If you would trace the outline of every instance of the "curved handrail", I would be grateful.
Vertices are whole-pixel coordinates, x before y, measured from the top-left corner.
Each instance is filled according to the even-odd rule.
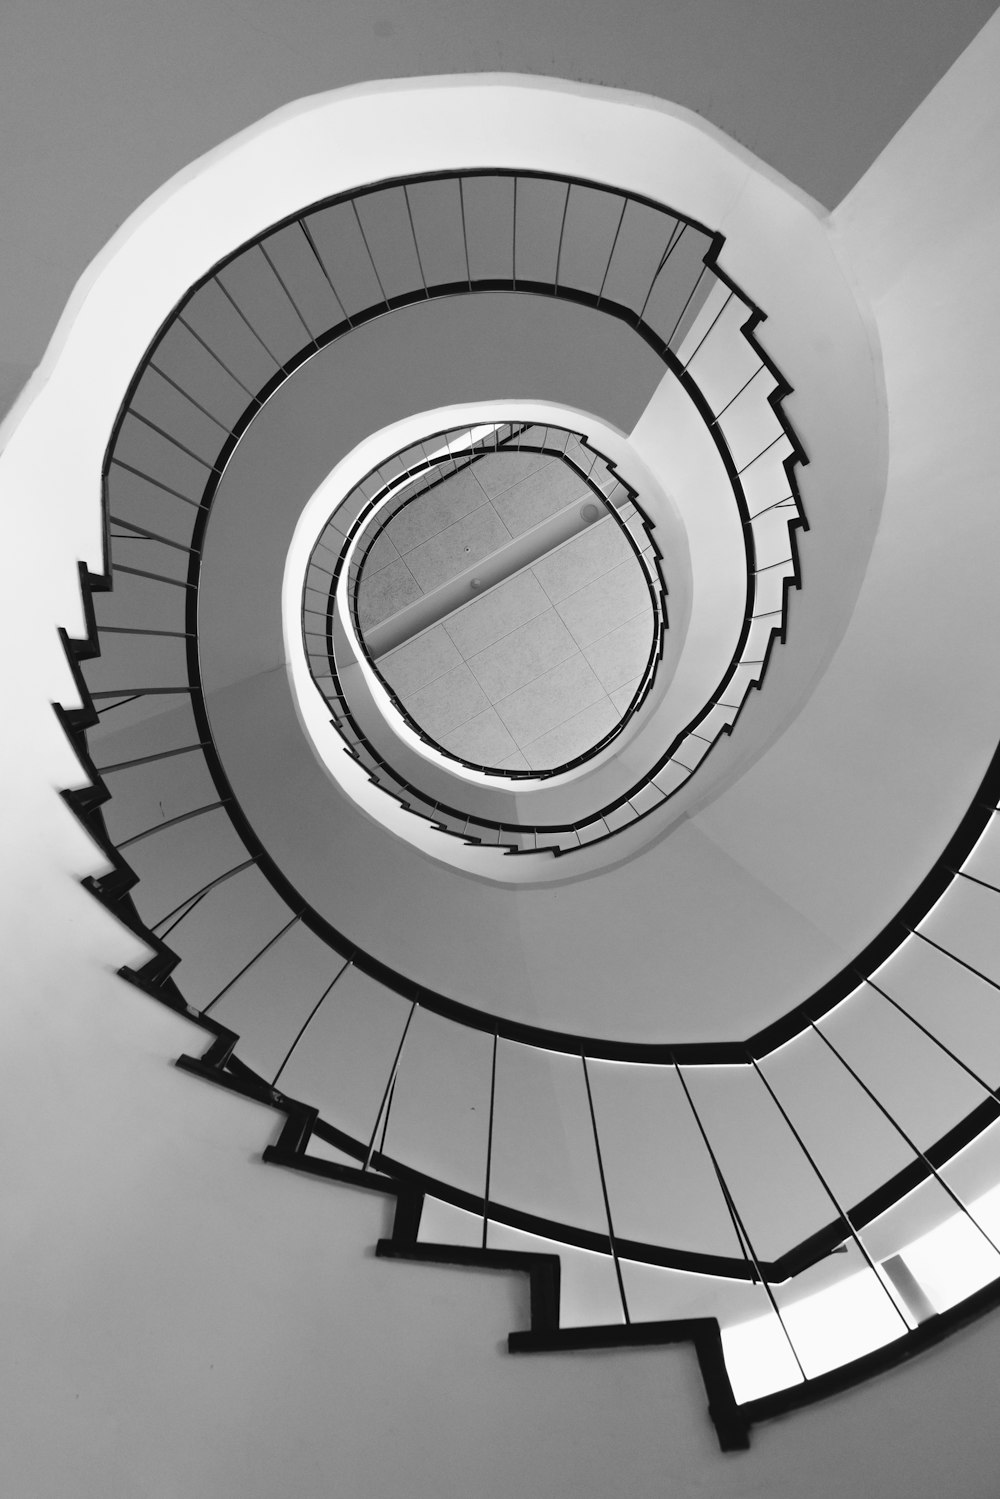
[[[89,639],[66,643],[84,707],[61,715],[92,781],[88,789],[66,794],[109,857],[113,872],[88,884],[150,947],[154,956],[133,978],[148,992],[191,1015],[192,1011],[173,977],[181,955],[142,920],[129,895],[137,877],[119,850],[176,823],[221,811],[238,834],[249,857],[239,868],[253,867],[263,873],[293,915],[270,946],[297,922],[319,935],[349,963],[411,1002],[411,1017],[418,1006],[509,1041],[581,1057],[583,1065],[598,1058],[659,1063],[674,1070],[681,1082],[685,1065],[729,1063],[760,1073],[756,1065],[786,1040],[801,1033],[863,983],[872,986],[875,970],[913,933],[948,888],[969,873],[961,868],[995,809],[1000,788],[1000,749],[955,835],[911,899],[856,960],[782,1019],[745,1042],[637,1046],[574,1037],[508,1022],[422,989],[359,951],[308,909],[259,843],[237,803],[213,745],[202,692],[197,653],[197,590],[202,546],[211,499],[235,442],[271,389],[277,389],[293,359],[254,395],[211,461],[178,441],[177,445],[209,475],[198,501],[163,483],[159,486],[194,508],[194,523],[185,541],[119,517],[108,505],[106,578],[82,575]],[[197,742],[185,747],[170,746],[146,758],[155,761],[182,753],[201,755],[212,774],[218,798],[114,843],[107,834],[100,808],[111,797],[103,776],[126,771],[130,761],[98,770],[88,755],[84,737],[102,710],[157,693],[188,694],[197,731]],[[92,595],[109,585],[112,570],[174,593],[181,630],[161,632],[183,640],[189,675],[185,684],[92,689],[79,665],[100,652]],[[859,1231],[924,1179],[937,1178],[938,1168],[998,1117],[995,1088],[983,1081],[987,1099],[864,1201],[842,1209],[830,1223],[779,1259],[762,1259],[750,1241],[744,1220],[717,1163],[719,1182],[741,1250],[740,1257],[696,1256],[698,1271],[745,1281],[760,1278],[767,1292],[786,1269],[792,1275],[849,1238],[862,1247]],[[326,1138],[344,1150],[402,1178],[409,1172],[443,1198],[491,1220],[526,1226],[515,1208],[498,1205],[489,1194],[458,1196],[458,1188],[419,1173],[361,1138],[325,1125]],[[664,1256],[683,1254],[621,1237],[614,1229],[607,1195],[607,1233],[544,1219],[530,1219],[533,1232],[593,1249],[615,1261],[642,1260],[647,1251]],[[139,542],[184,554],[183,570],[171,573],[169,560],[147,568],[122,559]],[[181,905],[175,927],[228,876],[221,876],[203,890],[194,890]],[[221,1073],[242,1078],[255,1089],[268,1086],[237,1062],[231,1050]],[[402,1045],[375,1124],[385,1129]],[[695,1269],[690,1260],[651,1258],[645,1262]],[[129,403],[146,369],[155,367],[152,356],[129,390]],[[127,403],[115,428],[114,443],[131,408]],[[169,442],[171,438],[136,411],[136,416]],[[597,1116],[593,1114],[595,1146],[601,1155]],[[197,1015],[208,1023],[212,1001]],[[112,446],[108,466],[121,459]],[[716,1163],[709,1133],[704,1142]],[[175,911],[154,925],[167,926]],[[949,955],[971,968],[958,953]]]
[[[387,519],[379,509],[385,497],[406,480],[434,469],[437,465],[424,457],[413,463],[405,453],[404,469],[387,484],[380,484],[360,507],[349,498],[323,530],[310,555],[303,587],[303,638],[312,679],[335,714],[333,725],[379,786],[442,829],[469,842],[498,842],[513,852],[537,852],[529,835],[563,832],[563,826],[499,820],[428,797],[371,743],[354,711],[338,665],[334,633],[337,593],[343,574],[343,563],[354,537],[364,538],[377,513],[379,530],[366,545],[373,546],[379,532],[397,512],[391,506]],[[517,451],[560,455],[601,500],[606,498],[592,474],[601,461],[627,498],[628,514],[618,522],[647,580],[653,623],[651,646],[635,694],[619,721],[582,755],[543,771],[500,771],[442,750],[409,715],[403,703],[378,670],[364,646],[362,629],[355,610],[354,625],[357,639],[392,704],[420,741],[466,768],[499,779],[545,781],[585,763],[614,741],[628,726],[649,693],[657,663],[662,659],[666,614],[665,588],[658,566],[659,555],[649,533],[649,523],[637,505],[635,493],[581,436],[546,426],[530,443],[519,440]],[[326,593],[323,650],[308,647],[309,619],[319,612],[306,602],[308,594]],[[560,450],[552,434],[573,439],[594,458],[588,473]],[[430,433],[423,442],[448,442],[454,435],[452,431]],[[593,813],[566,828],[574,833],[601,813]],[[333,568],[327,567],[325,558],[343,536]],[[543,851],[558,854],[566,845],[549,840]],[[516,832],[519,842],[506,842],[504,832]],[[466,451],[487,451],[478,442]],[[346,522],[340,518],[343,507],[349,512]],[[377,470],[360,482],[369,484]]]

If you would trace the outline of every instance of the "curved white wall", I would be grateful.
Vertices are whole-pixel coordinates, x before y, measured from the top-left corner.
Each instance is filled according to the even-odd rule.
[[[793,612],[788,646],[775,653],[765,691],[751,703],[735,734],[675,801],[676,814],[685,813],[700,786],[714,786],[743,756],[753,759],[794,713],[846,624],[877,516],[885,444],[871,337],[825,226],[810,205],[682,110],[594,90],[493,78],[471,93],[466,84],[363,88],[287,110],[218,152],[166,189],[121,232],[64,330],[59,362],[3,458],[10,473],[23,464],[41,489],[80,490],[81,476],[96,473],[106,432],[132,369],[166,312],[191,280],[234,244],[303,204],[353,183],[413,171],[481,163],[584,173],[674,205],[727,236],[721,265],[768,314],[762,342],[797,392],[788,405],[811,459],[802,490],[811,530],[801,552],[805,589]],[[771,848],[739,847],[714,825],[707,835],[689,816],[669,838],[593,883],[580,880],[527,902],[516,896],[495,921],[478,916],[476,947],[436,941],[434,909],[442,894],[425,877],[422,904],[392,850],[377,882],[407,919],[373,932],[342,911],[339,925],[422,982],[458,995],[475,986],[482,1003],[535,1020],[554,992],[574,994],[567,1028],[639,1038],[728,1035],[753,1029],[849,957],[862,921],[823,927],[770,878]],[[796,843],[837,840],[848,825],[809,780],[800,797]],[[862,854],[851,829],[829,862],[867,870],[870,886],[863,917],[866,936],[875,892],[885,880],[871,837]],[[522,969],[481,958],[492,936],[506,954],[514,931]],[[801,759],[766,782],[787,805],[790,778],[810,768]],[[32,440],[36,425],[57,420],[65,438],[58,448]],[[607,1003],[629,971],[631,1009]],[[287,828],[303,820],[285,800],[279,811]],[[106,378],[93,379],[94,351],[99,345]],[[840,702],[841,734],[851,735],[849,707]],[[664,972],[671,972],[669,1006],[663,996]],[[633,851],[630,834],[623,834],[622,857]],[[628,915],[609,924],[608,909]],[[756,789],[751,811],[765,801]]]
[[[13,481],[18,546],[40,566],[9,584],[6,597],[20,653],[8,662],[8,699],[20,742],[8,741],[10,889],[4,931],[8,983],[2,1005],[5,1135],[18,1145],[5,1242],[7,1471],[19,1493],[196,1492],[266,1499],[279,1487],[308,1495],[344,1481],[358,1494],[381,1495],[405,1482],[413,1493],[503,1495],[527,1489],[587,1496],[660,1494],[668,1477],[682,1492],[824,1498],[867,1489],[893,1499],[977,1498],[996,1486],[992,1394],[998,1376],[992,1320],[882,1381],[760,1431],[747,1458],[718,1457],[682,1350],[540,1361],[532,1369],[498,1358],[495,1345],[514,1315],[504,1291],[494,1333],[484,1340],[467,1293],[481,1278],[355,1259],[355,1237],[373,1238],[381,1225],[351,1214],[350,1245],[332,1247],[348,1205],[243,1160],[268,1138],[255,1110],[168,1071],[164,1060],[190,1043],[186,1028],[110,978],[109,966],[136,958],[135,944],[77,888],[71,877],[93,869],[93,850],[52,793],[76,777],[73,761],[49,712],[48,699],[71,697],[51,623],[71,612],[74,555],[93,543],[96,494],[84,516],[70,490],[46,495],[26,468]],[[996,296],[987,261],[998,232],[990,194],[999,132],[994,90],[1000,35],[996,26],[884,159],[841,219],[886,327],[890,395],[920,462],[898,464],[899,519],[927,461],[941,482],[960,473],[982,502],[967,538],[982,546],[989,459],[977,439],[991,409],[981,373],[995,336]],[[956,378],[950,426],[926,405],[927,375],[911,378],[907,363],[935,307],[928,361],[943,360]],[[944,516],[926,495],[912,526]],[[370,1431],[390,1421],[396,1442],[372,1445]],[[929,185],[949,212],[926,216]],[[977,267],[966,303],[959,294],[966,266]],[[378,1322],[357,1323],[352,1313],[368,1306]]]

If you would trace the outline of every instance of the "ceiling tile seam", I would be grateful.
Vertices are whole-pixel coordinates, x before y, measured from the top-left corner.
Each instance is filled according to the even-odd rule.
[[[603,686],[590,664],[578,647],[574,652],[551,665],[534,677],[503,697],[493,701],[489,700],[488,696],[483,689],[491,710],[495,712],[501,706],[549,673],[558,667],[578,657],[583,661],[587,669],[593,677],[602,697],[606,698],[613,710],[617,714],[614,704],[610,702],[610,698],[607,691]],[[535,738],[540,738],[565,724],[582,712],[593,706],[600,699],[596,698],[585,704],[583,708],[572,714],[567,719],[563,719],[559,723],[552,725]],[[522,744],[517,738],[513,731],[497,711],[497,716],[520,750],[525,748],[527,744]],[[481,715],[485,710],[480,709],[461,724],[448,731],[449,734],[457,733],[475,718]],[[532,743],[536,741],[528,741],[525,743]]]
[[[454,526],[460,525],[471,517],[478,514],[488,506],[511,540],[515,539],[503,521],[490,496],[486,495],[480,484],[480,489],[484,495],[483,502],[424,538],[404,551],[392,536],[390,528],[393,522],[387,524],[386,531],[400,555],[400,559],[404,561],[414,551],[438,539]],[[417,495],[410,503],[414,503],[422,497]]]

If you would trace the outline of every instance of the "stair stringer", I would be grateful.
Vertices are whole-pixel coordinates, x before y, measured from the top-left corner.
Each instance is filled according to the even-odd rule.
[[[265,1147],[261,1160],[338,1184],[376,1192],[395,1200],[392,1233],[375,1244],[377,1258],[526,1274],[529,1282],[529,1327],[509,1332],[507,1346],[510,1353],[551,1352],[693,1344],[708,1398],[708,1411],[723,1451],[743,1450],[749,1447],[749,1424],[735,1399],[723,1355],[720,1325],[715,1317],[563,1328],[560,1324],[561,1263],[557,1253],[483,1248],[422,1241],[418,1238],[425,1194],[411,1183],[397,1180],[368,1165],[354,1167],[307,1153],[319,1116],[318,1109],[272,1088],[234,1056],[238,1035],[209,1017],[191,1016],[214,1037],[201,1058],[185,1054],[176,1059],[177,1067],[284,1114],[276,1142]]]

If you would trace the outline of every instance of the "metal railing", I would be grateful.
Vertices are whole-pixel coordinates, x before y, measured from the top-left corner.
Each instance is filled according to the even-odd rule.
[[[970,955],[953,909],[981,901],[983,920],[994,920],[997,889],[978,860],[996,838],[1000,750],[953,838],[903,908],[847,967],[752,1037],[717,1043],[625,1043],[563,1033],[489,1015],[467,999],[432,992],[360,950],[305,902],[262,845],[239,805],[214,745],[202,688],[197,638],[200,561],[213,495],[240,434],[295,367],[345,330],[420,297],[544,285],[519,270],[480,276],[463,177],[448,180],[462,199],[466,276],[435,283],[421,255],[421,291],[400,291],[375,253],[368,216],[375,192],[400,194],[418,244],[416,185],[396,184],[304,213],[216,268],[171,316],[136,376],[109,445],[106,470],[107,576],[82,575],[89,636],[67,644],[83,707],[59,711],[92,783],[65,796],[107,854],[112,870],[87,885],[148,944],[154,956],[130,978],[147,992],[197,1019],[215,1038],[204,1068],[219,1081],[283,1109],[299,1131],[295,1154],[316,1171],[332,1150],[383,1189],[448,1206],[479,1251],[499,1254],[515,1235],[599,1258],[618,1306],[606,1319],[620,1333],[707,1303],[704,1277],[711,1279],[710,1316],[728,1327],[761,1308],[781,1331],[804,1383],[743,1407],[751,1420],[878,1369],[998,1299],[994,1283],[957,1308],[920,1322],[885,1266],[901,1250],[898,1205],[925,1201],[928,1223],[955,1212],[997,1247],[976,1203],[983,1182],[993,1180],[1000,1060],[984,1040],[1000,977]],[[898,1340],[826,1377],[812,1378],[788,1318],[800,1285],[830,1269],[871,1277],[899,1330]],[[666,325],[651,322],[653,286],[630,302],[612,298],[611,269],[633,200],[608,192],[619,216],[602,280],[591,293],[568,282],[570,184],[543,180],[563,199],[555,278],[547,294],[582,299],[631,324],[670,361],[696,302],[701,269]],[[381,296],[367,303],[334,277],[328,212],[359,233]],[[891,1047],[887,1066],[863,1046],[867,1026],[893,1026],[894,1045],[925,1048],[920,1086],[905,1092]],[[722,242],[676,218],[676,233],[656,259],[658,277],[686,236],[698,239],[699,265],[708,273]],[[141,750],[104,755],[87,737],[114,717],[145,740]],[[639,1272],[653,1266],[676,1272],[652,1293]],[[151,700],[177,699],[172,713],[142,718]],[[483,172],[477,188],[499,180],[517,194],[521,180]],[[326,324],[304,293],[306,284],[337,320]],[[553,1095],[563,1098],[558,1131],[545,1113]],[[267,1000],[277,991],[293,998],[278,1011]],[[209,338],[204,298],[218,317]],[[720,418],[698,397],[716,431]],[[964,1032],[947,1030],[961,1011]]]
[[[649,522],[637,504],[634,491],[622,482],[613,465],[580,436],[560,428],[505,424],[478,440],[464,428],[435,433],[392,459],[389,479],[376,469],[347,497],[324,527],[310,555],[302,594],[302,634],[312,678],[333,712],[333,726],[374,782],[407,809],[423,815],[439,828],[469,842],[487,843],[515,852],[560,852],[580,845],[576,827],[539,827],[526,820],[515,823],[493,819],[476,810],[474,788],[463,782],[455,785],[456,792],[466,791],[466,805],[457,807],[424,792],[402,772],[399,760],[387,757],[368,739],[344,681],[343,668],[358,659],[350,646],[338,657],[335,621],[344,561],[355,538],[362,556],[401,507],[412,502],[414,486],[442,473],[441,461],[427,451],[454,447],[455,455],[444,463],[446,477],[482,456],[506,451],[554,456],[567,464],[607,510],[616,515],[632,553],[645,576],[650,605],[650,648],[634,695],[617,722],[580,756],[542,771],[504,771],[451,754],[447,757],[466,768],[508,783],[545,781],[583,764],[611,744],[631,722],[648,695],[663,648],[667,617],[666,594]],[[446,754],[412,717],[364,647],[364,633],[357,611],[357,585],[363,563],[354,560],[348,568],[348,596],[355,636],[392,705],[416,736],[439,753]]]

